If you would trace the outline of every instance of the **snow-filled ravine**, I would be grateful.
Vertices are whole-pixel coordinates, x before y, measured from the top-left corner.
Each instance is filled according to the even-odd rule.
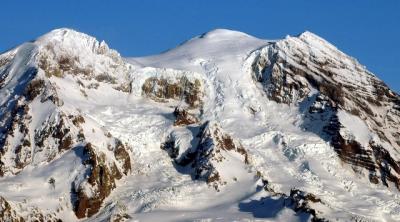
[[[214,30],[192,39],[175,48],[158,55],[136,58],[123,58],[104,43],[84,34],[67,29],[57,29],[36,40],[18,47],[0,56],[1,135],[4,140],[0,162],[4,166],[0,180],[0,194],[15,212],[14,218],[37,219],[39,214],[48,220],[79,221],[308,221],[322,219],[333,221],[400,221],[399,191],[393,181],[372,183],[371,174],[363,166],[345,161],[325,132],[325,126],[334,116],[340,124],[337,134],[350,141],[355,141],[362,146],[378,144],[389,153],[390,158],[396,159],[399,152],[391,136],[386,142],[377,131],[372,118],[362,117],[339,106],[330,108],[328,100],[316,100],[323,90],[304,77],[289,79],[274,85],[274,90],[290,87],[291,104],[271,99],[271,77],[255,77],[256,65],[265,66],[261,73],[267,73],[274,62],[279,62],[281,57],[298,69],[315,69],[315,81],[346,81],[350,84],[364,84],[368,93],[374,90],[369,81],[377,79],[357,62],[314,34],[306,32],[297,37],[289,36],[281,40],[262,40],[240,32],[221,29]],[[116,152],[119,141],[123,144],[130,161],[130,171],[114,181],[115,185],[101,200],[101,205],[91,216],[88,212],[79,218],[75,199],[80,197],[79,188],[89,200],[102,192],[102,178],[94,185],[90,181],[97,164],[104,169],[123,171],[124,164]],[[318,64],[335,64],[335,60],[342,61],[343,68],[331,68],[341,74],[331,80],[324,79],[307,59]],[[41,143],[36,143],[42,131],[50,124],[69,129],[51,135]],[[44,90],[38,91],[32,99],[26,94],[25,85],[42,78]],[[177,124],[176,107],[183,109],[193,116],[189,123]],[[394,135],[397,118],[391,126],[382,123],[383,134]],[[88,142],[94,147],[95,161],[86,155]],[[71,136],[68,148],[59,148],[66,134]],[[169,139],[173,142],[176,153],[172,155],[165,144]],[[11,110],[19,104],[24,104],[25,113],[20,114]],[[9,125],[10,121],[27,127],[26,132]],[[392,108],[377,108],[375,112],[397,112]],[[285,66],[276,67],[270,73],[283,73]],[[295,60],[300,53],[304,59],[303,64]],[[186,158],[190,158],[190,164],[179,164]],[[27,71],[31,66],[37,70],[32,74]],[[307,112],[310,106],[319,112]],[[0,218],[6,208],[0,206]],[[376,155],[371,159],[382,164]],[[30,140],[29,147],[20,143]],[[384,178],[382,170],[375,174]],[[14,118],[5,112],[21,117]]]

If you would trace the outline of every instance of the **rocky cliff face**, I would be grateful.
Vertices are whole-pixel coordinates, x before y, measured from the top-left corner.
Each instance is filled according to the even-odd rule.
[[[82,181],[77,182],[72,189],[75,199],[75,213],[78,218],[82,218],[89,217],[98,212],[104,199],[109,196],[112,190],[116,188],[115,182],[120,179],[124,174],[125,176],[131,171],[130,159],[125,147],[121,142],[117,140],[114,149],[115,158],[121,162],[122,170],[115,163],[107,163],[107,158],[105,153],[99,152],[88,142],[83,149],[83,154],[86,158],[82,161],[85,165],[89,166],[88,177]]]
[[[4,221],[19,222],[25,221],[24,220],[22,217],[18,216],[14,209],[12,209],[11,205],[2,197],[0,197],[0,219]]]
[[[346,55],[328,42],[309,32],[275,41],[260,40],[243,33],[226,30],[215,30],[192,39],[174,49],[156,56],[140,58],[123,58],[104,43],[84,34],[68,29],[59,29],[0,55],[0,221],[102,221],[151,220],[162,218],[166,220],[196,220],[206,218],[230,221],[237,220],[272,219],[286,221],[310,219],[316,221],[332,220],[349,221],[398,220],[400,206],[396,201],[400,187],[400,97],[354,59]]]
[[[327,140],[330,141],[341,159],[352,166],[356,171],[365,169],[371,182],[376,183],[380,182],[388,186],[388,181],[393,182],[397,188],[399,184],[398,162],[400,114],[399,109],[400,96],[391,90],[380,80],[374,75],[368,71],[354,59],[342,53],[329,43],[309,32],[305,32],[298,37],[290,37],[272,44],[255,52],[251,57],[254,61],[252,67],[254,81],[261,83],[265,92],[270,99],[279,103],[292,104],[300,107],[304,113],[304,129],[314,131]],[[356,138],[359,133],[370,133],[369,138]],[[315,122],[321,122],[322,129],[315,130]],[[351,132],[351,128],[363,132]],[[352,127],[348,125],[356,125]]]
[[[166,141],[161,145],[161,149],[167,151],[170,157],[173,158],[176,165],[182,167],[188,167],[191,175],[194,180],[203,180],[218,191],[220,186],[226,185],[228,179],[220,170],[221,165],[228,165],[235,161],[239,162],[240,164],[244,165],[249,163],[247,152],[241,143],[235,140],[228,134],[222,131],[218,124],[207,122],[202,125],[198,126],[198,131],[192,141],[194,145],[183,152],[180,152],[179,136],[174,135],[173,133],[169,135]]]
[[[1,83],[1,104],[0,127],[1,131],[0,144],[0,176],[10,176],[17,175],[26,168],[50,163],[55,160],[63,157],[63,154],[71,150],[76,152],[84,146],[84,156],[81,164],[89,168],[81,173],[87,175],[89,179],[76,178],[71,188],[77,200],[72,199],[71,204],[76,205],[75,212],[78,218],[90,216],[98,211],[103,201],[115,187],[115,181],[128,174],[131,168],[130,157],[126,146],[99,127],[86,121],[87,116],[80,113],[79,109],[70,106],[64,102],[65,94],[59,97],[60,85],[55,79],[68,78],[72,76],[74,82],[80,86],[80,96],[87,98],[85,89],[98,86],[100,82],[108,81],[118,91],[123,84],[119,85],[116,79],[122,77],[116,73],[126,72],[128,66],[123,65],[122,59],[115,51],[109,50],[104,42],[100,43],[92,37],[66,29],[60,29],[46,35],[32,43],[28,43],[2,55],[2,65],[0,69]],[[92,148],[93,137],[87,134],[92,134],[97,130],[101,136],[95,136],[102,141],[101,147]],[[84,190],[91,189],[94,193],[88,197]],[[102,67],[96,66],[98,59],[102,60]],[[102,149],[114,155],[105,154]],[[72,93],[67,90],[66,95]]]

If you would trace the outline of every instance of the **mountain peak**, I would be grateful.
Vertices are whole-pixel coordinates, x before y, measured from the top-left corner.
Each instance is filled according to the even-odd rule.
[[[310,31],[306,30],[305,31],[299,34],[298,37],[301,38],[322,38],[320,37],[316,34]]]
[[[68,28],[58,28],[60,29],[55,29],[43,35],[34,42],[40,46],[53,45],[58,48],[62,48],[67,51],[74,51],[79,52],[77,51],[96,52],[100,47],[104,51],[108,51],[109,49],[108,45],[103,41],[100,42],[94,37],[78,31]]]
[[[276,41],[262,40],[240,32],[224,29],[216,29],[196,37],[173,49],[158,55],[135,59],[135,66],[95,38],[68,28],[62,28],[51,31],[34,42],[24,44],[0,56],[0,205],[5,209],[7,214],[0,213],[0,221],[10,221],[4,215],[13,215],[17,220],[76,221],[85,217],[90,221],[123,220],[137,219],[151,221],[159,218],[170,221],[221,218],[221,211],[228,212],[221,220],[239,220],[276,219],[280,221],[315,220],[351,220],[374,221],[383,218],[393,221],[400,219],[399,205],[393,204],[400,191],[400,98],[361,65],[320,37],[308,31]]]
[[[326,47],[334,51],[338,51],[337,47],[332,44],[328,41],[316,34],[307,30],[305,31],[297,36],[297,37],[308,45],[319,48],[324,47]]]
[[[60,40],[65,39],[82,39],[91,38],[95,39],[95,38],[84,33],[76,31],[76,30],[69,28],[57,28],[59,29],[54,29],[38,38],[37,41],[40,41],[56,39]]]
[[[241,38],[245,37],[256,38],[243,32],[236,31],[234,30],[218,28],[207,32],[200,35],[200,38],[215,39],[219,39],[224,38],[222,39],[233,38]]]

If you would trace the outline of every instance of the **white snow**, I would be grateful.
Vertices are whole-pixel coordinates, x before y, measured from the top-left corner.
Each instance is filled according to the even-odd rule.
[[[77,80],[88,86],[94,80],[80,76],[68,75],[62,78],[52,76],[49,81],[55,86],[64,106],[57,108],[66,113],[81,113],[85,118],[84,128],[86,139],[107,153],[105,131],[131,146],[132,173],[117,182],[117,187],[105,201],[99,214],[85,221],[102,221],[115,214],[123,212],[129,215],[132,221],[287,221],[306,221],[310,219],[307,215],[295,212],[284,205],[284,200],[262,189],[259,178],[255,176],[257,171],[262,173],[275,191],[289,195],[291,189],[296,188],[317,195],[325,203],[312,205],[324,217],[346,221],[353,217],[366,218],[370,220],[392,221],[400,219],[399,191],[379,185],[370,184],[367,179],[357,175],[340,161],[332,147],[317,134],[304,131],[298,124],[303,117],[297,106],[290,106],[269,101],[258,83],[252,79],[251,62],[257,54],[268,51],[268,45],[276,41],[263,40],[235,31],[218,29],[194,38],[175,48],[159,55],[139,58],[121,58],[119,54],[93,38],[68,29],[58,29],[30,44],[21,46],[16,55],[14,72],[15,84],[9,80],[10,91],[19,81],[21,63],[28,63],[29,57],[39,45],[43,51],[44,45],[53,44],[57,55],[79,56],[79,66],[92,68],[94,76],[107,73],[115,77],[118,85],[129,81],[133,90],[129,93],[115,90],[112,84],[100,82],[98,88],[84,88],[87,97],[83,95]],[[219,192],[201,181],[195,181],[188,175],[176,168],[167,153],[160,149],[160,145],[172,131],[179,139],[179,145],[188,149],[195,129],[174,127],[172,113],[177,103],[158,103],[144,97],[141,87],[148,77],[166,78],[172,81],[184,76],[202,80],[205,93],[203,119],[219,123],[222,129],[241,142],[249,153],[250,165],[243,164],[242,156],[229,152],[223,153],[228,159],[215,165],[227,183]],[[0,195],[12,202],[20,203],[19,213],[37,207],[46,212],[54,212],[58,209],[57,215],[67,221],[77,220],[73,214],[70,198],[71,182],[84,176],[85,168],[81,163],[79,147],[65,153],[48,164],[30,166],[15,176],[0,178]],[[278,42],[283,52],[298,51],[310,45],[316,48],[310,56],[323,59],[342,54],[333,46],[311,33],[306,32],[298,37],[290,37]],[[367,144],[372,137],[366,124],[361,119],[341,111],[337,113],[346,133]],[[38,126],[56,109],[45,102],[40,105],[37,101],[31,104],[32,113],[43,113],[33,117],[32,124]],[[2,89],[0,96],[2,105],[10,92]],[[54,190],[48,183],[50,176],[57,182]],[[345,59],[346,66],[353,64],[351,59]],[[362,83],[362,77],[349,80]],[[351,75],[343,72],[343,78]]]
[[[344,128],[341,133],[342,133],[346,136],[353,136],[355,140],[360,142],[363,145],[367,144],[371,141],[372,137],[372,135],[368,127],[359,117],[355,116],[352,115],[344,111],[339,111],[338,113],[339,121],[343,124]]]

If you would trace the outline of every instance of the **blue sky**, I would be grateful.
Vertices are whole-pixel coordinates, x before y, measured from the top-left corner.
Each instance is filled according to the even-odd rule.
[[[139,56],[155,54],[175,46],[182,42],[195,36],[215,28],[226,28],[242,31],[260,38],[273,39],[282,38],[288,34],[295,35],[305,30],[312,31],[331,42],[344,52],[356,58],[396,91],[400,93],[400,1],[394,0],[379,1],[375,0],[337,0],[333,1],[317,0],[270,1],[262,0],[199,0],[195,1],[173,0],[145,0],[139,1],[107,0],[67,0],[63,1],[45,0],[30,1],[14,0],[6,0],[1,2],[0,11],[1,30],[0,35],[0,51],[4,51],[21,43],[35,38],[55,28],[68,27],[87,33],[107,42],[111,47],[116,49],[124,56]]]

